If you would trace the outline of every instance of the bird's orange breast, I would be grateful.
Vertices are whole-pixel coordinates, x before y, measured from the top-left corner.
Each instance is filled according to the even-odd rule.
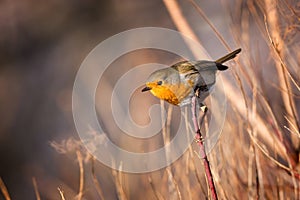
[[[164,100],[174,105],[178,105],[182,101],[190,94],[192,87],[185,85],[187,84],[182,84],[172,85],[170,84],[160,85],[148,83],[147,86],[152,88],[150,91],[153,95],[160,99]]]

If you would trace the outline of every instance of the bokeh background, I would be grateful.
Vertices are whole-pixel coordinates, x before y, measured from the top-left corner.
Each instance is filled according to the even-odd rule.
[[[126,174],[114,171],[93,159],[82,146],[74,126],[72,115],[72,90],[74,79],[82,61],[93,48],[102,41],[115,34],[129,29],[148,26],[161,27],[184,31],[179,20],[174,12],[178,9],[200,42],[212,58],[218,58],[229,51],[221,37],[232,50],[241,46],[243,50],[237,61],[231,64],[233,68],[224,74],[229,86],[227,90],[229,99],[226,120],[221,138],[210,158],[219,196],[223,199],[299,199],[299,119],[300,33],[300,5],[298,1],[288,0],[243,0],[218,0],[208,1],[168,0],[164,1],[114,0],[109,1],[81,0],[65,1],[53,0],[45,2],[32,0],[14,1],[5,0],[0,2],[0,171],[0,176],[2,180],[12,199],[59,199],[64,198],[60,194],[58,188],[63,192],[66,199],[201,199],[209,197],[201,162],[194,152],[198,150],[196,145],[169,168],[146,174]],[[155,62],[170,65],[179,59],[176,55],[153,50],[141,50],[122,57],[112,64],[99,84],[98,99],[104,98],[99,108],[99,118],[105,125],[113,140],[121,139],[121,131],[117,129],[106,108],[110,106],[109,98],[114,85],[120,76],[130,69],[140,64]],[[140,94],[138,90],[133,97],[131,106],[133,118],[140,124],[147,124],[149,120],[147,108],[158,101],[149,94]],[[154,145],[144,141],[137,147],[137,151],[149,150],[164,144],[162,138],[157,137]],[[167,129],[176,130],[178,108],[174,108],[171,121],[176,121]],[[176,3],[178,7],[167,7],[167,1]],[[84,185],[80,184],[80,171],[84,177]],[[129,148],[135,145],[124,139]],[[0,199],[5,199],[1,192]]]

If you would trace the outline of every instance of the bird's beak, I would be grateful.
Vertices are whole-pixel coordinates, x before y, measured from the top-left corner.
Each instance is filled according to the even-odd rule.
[[[142,92],[148,91],[152,89],[151,87],[146,86],[146,87],[142,89]]]

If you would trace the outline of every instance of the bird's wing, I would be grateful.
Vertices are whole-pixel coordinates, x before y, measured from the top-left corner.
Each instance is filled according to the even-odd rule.
[[[194,62],[186,61],[180,61],[182,62],[178,62],[170,67],[178,71],[180,73],[178,74],[183,74],[198,73],[198,70],[196,69],[194,64],[192,63]]]

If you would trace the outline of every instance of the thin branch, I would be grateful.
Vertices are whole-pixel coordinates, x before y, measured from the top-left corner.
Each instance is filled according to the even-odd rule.
[[[168,107],[167,120],[167,124],[165,125],[163,124],[164,120],[164,106],[165,104],[163,100],[160,100],[161,110],[162,127],[162,131],[163,139],[164,146],[168,144],[170,141],[170,129],[171,121],[172,109],[172,105],[169,105]],[[171,169],[171,167],[170,165],[166,167],[166,170],[169,171],[168,176],[167,184],[169,195],[170,193],[171,198],[175,197],[175,189],[176,191],[175,185],[174,185],[172,180],[173,178],[173,176],[170,169]],[[168,164],[170,161],[170,153],[167,148],[165,151],[165,157]]]
[[[212,199],[216,200],[218,199],[216,190],[212,174],[208,159],[206,154],[201,131],[200,130],[197,120],[196,107],[197,109],[196,102],[196,96],[193,96],[192,99],[192,103],[191,107],[192,111],[192,116],[195,130],[196,134],[196,139],[198,146],[199,144],[200,151],[200,155],[199,155],[203,161],[206,176],[209,188],[211,193]]]
[[[286,126],[283,127],[291,133],[295,135],[300,139],[300,137],[299,132],[295,132],[288,127]]]
[[[92,175],[93,181],[95,185],[96,189],[97,192],[100,197],[101,200],[104,200],[105,199],[104,196],[102,189],[101,190],[100,184],[96,176],[95,171],[94,162],[95,158],[93,156],[91,160],[92,162]]]
[[[168,174],[172,181],[174,186],[175,186],[177,193],[178,199],[181,200],[182,200],[182,197],[178,184],[169,168],[166,169]]]
[[[300,91],[300,87],[296,81],[292,76],[289,71],[280,54],[280,50],[278,48],[278,43],[275,43],[271,36],[268,28],[267,19],[265,15],[264,16],[264,21],[267,34],[267,35],[274,50],[274,51],[276,54],[279,60],[282,67],[283,67],[285,74],[286,72],[288,76],[294,85],[297,89],[299,91]]]
[[[293,170],[282,164],[274,158],[271,156],[269,154],[265,148],[264,150],[264,146],[263,148],[259,143],[253,136],[250,132],[249,134],[249,129],[248,132],[251,139],[254,143],[261,151],[261,152],[265,153],[263,154],[277,165],[282,168],[290,172],[294,171]]]
[[[300,97],[300,95],[298,95],[294,93],[292,92],[294,91],[289,91],[286,89],[284,89],[278,86],[277,84],[267,80],[267,82],[268,84],[276,89],[281,92],[287,93],[289,95],[294,97],[295,98],[299,99]]]
[[[292,127],[294,131],[292,131],[288,128],[288,129],[290,132],[296,134],[300,139],[300,134],[296,127],[294,125],[288,118],[289,117],[285,116],[284,117],[289,123],[291,127],[291,129]],[[283,128],[287,128],[286,126]]]
[[[37,184],[36,179],[35,177],[32,177],[32,180],[35,193],[36,197],[37,200],[41,200],[41,199],[38,188]]]
[[[171,123],[173,108],[173,106],[171,105],[168,106],[167,117],[166,128],[166,130],[167,128],[166,133],[168,137],[168,142],[170,141],[170,137]]]
[[[197,52],[190,47],[192,52],[194,55],[198,55],[201,54],[201,57],[204,57],[209,55],[205,49],[204,49],[199,40],[197,36],[191,28],[187,21],[183,15],[179,6],[176,0],[163,0],[164,3],[171,17],[173,22],[176,26],[178,30],[188,36],[192,39],[196,41],[201,45],[198,46],[202,49],[201,50],[197,49]]]
[[[0,178],[0,188],[5,199],[6,200],[11,200],[10,196],[8,192],[7,188],[4,183],[1,177]]]
[[[201,16],[211,28],[213,31],[217,36],[223,45],[225,46],[227,50],[231,51],[231,48],[230,47],[217,29],[214,25],[209,19],[203,11],[196,3],[195,1],[191,0],[190,1],[191,3]]]
[[[287,0],[285,0],[285,3],[289,9],[293,14],[294,15],[296,16],[298,21],[300,21],[300,15],[298,15],[294,8],[293,8]]]
[[[117,173],[122,173],[117,171],[118,170],[114,170],[115,166],[112,170],[112,174],[114,178],[115,182],[116,189],[118,197],[118,199],[123,200],[127,200],[127,199],[124,189],[122,185],[122,183],[120,179],[120,175]],[[122,164],[121,162],[119,168],[121,168]],[[113,164],[115,165],[114,162]]]
[[[270,6],[271,2],[270,2],[266,0],[266,4],[267,8],[267,15],[268,16],[264,15],[264,21],[267,34],[271,44],[271,46],[279,60],[280,63],[274,63],[276,64],[277,72],[279,77],[279,81],[280,87],[289,90],[287,91],[291,91],[291,88],[289,80],[287,80],[287,76],[289,77],[292,82],[297,88],[300,92],[300,88],[289,72],[283,60],[281,55],[283,47],[283,42],[277,30],[277,26],[278,26],[276,9],[273,6],[275,5]],[[292,117],[293,124],[297,126],[299,131],[298,117],[295,110],[295,105],[294,101],[291,96],[285,93],[281,93],[285,108],[289,116]],[[271,34],[268,27],[268,21],[271,26],[272,35]],[[277,40],[277,43],[272,39],[272,36]]]
[[[254,153],[254,145],[252,141],[249,148],[249,152],[248,169],[248,189],[249,187],[248,192],[248,199],[253,199],[253,193],[254,193],[252,188],[253,182],[253,176],[254,156],[255,156]]]
[[[58,190],[62,200],[65,200],[64,193],[59,187],[57,188]]]
[[[157,200],[163,200],[164,199],[162,195],[158,192],[154,185],[151,177],[149,176],[148,175],[148,180],[152,190]]]
[[[82,155],[78,149],[76,152],[78,163],[79,161],[80,177],[79,189],[78,196],[78,200],[81,200],[83,195],[84,181],[84,172],[83,163],[83,159]]]
[[[201,180],[197,170],[195,166],[196,166],[196,163],[194,154],[198,155],[198,153],[194,151],[193,152],[192,145],[189,145],[189,154],[191,158],[192,162],[189,162],[189,166],[188,164],[189,170],[193,171],[193,172],[200,187],[203,192],[205,191],[201,183]],[[185,110],[185,117],[186,132],[188,140],[189,142],[190,140],[190,136],[189,132],[192,131],[193,131],[191,126],[188,120],[188,108],[186,105]]]
[[[263,198],[264,196],[264,188],[262,168],[261,167],[259,154],[257,152],[256,146],[254,146],[255,165],[256,173],[257,191],[257,199]],[[258,94],[257,88],[258,90],[257,85],[254,85],[252,90],[253,94],[252,105],[252,113],[251,117],[254,118],[256,118],[257,114],[257,92]],[[252,126],[253,135],[257,140],[257,126]]]

